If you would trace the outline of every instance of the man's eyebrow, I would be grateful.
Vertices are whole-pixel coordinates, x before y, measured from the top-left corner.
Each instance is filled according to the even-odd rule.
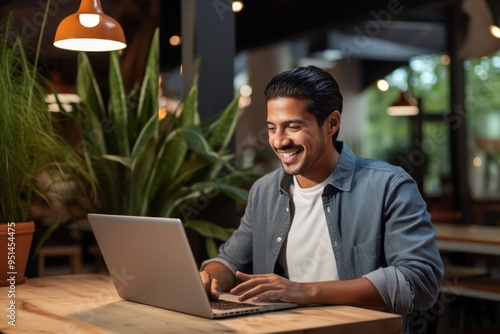
[[[309,123],[308,121],[301,119],[291,119],[293,120],[289,120],[283,123],[285,124],[289,124],[294,123],[301,124],[305,124]]]
[[[299,124],[308,124],[309,122],[302,119],[290,119],[292,120],[287,120],[283,122],[279,123],[285,125],[286,125],[294,123]],[[266,124],[271,125],[275,125],[275,123],[268,121],[267,120]]]

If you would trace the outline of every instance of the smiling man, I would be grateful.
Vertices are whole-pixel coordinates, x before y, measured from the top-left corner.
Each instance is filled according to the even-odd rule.
[[[251,188],[247,207],[239,227],[227,242],[221,246],[219,256],[203,263],[200,273],[208,294],[217,299],[220,291],[229,291],[240,296],[241,302],[249,299],[257,301],[275,299],[300,304],[351,305],[407,315],[414,311],[431,307],[437,298],[443,273],[441,258],[434,240],[434,230],[424,202],[413,179],[402,169],[384,162],[356,157],[346,144],[337,140],[341,123],[342,97],[337,83],[330,74],[313,66],[295,68],[275,76],[265,89],[269,143],[281,161],[282,167],[262,177]],[[407,317],[405,317],[405,331],[409,331]]]

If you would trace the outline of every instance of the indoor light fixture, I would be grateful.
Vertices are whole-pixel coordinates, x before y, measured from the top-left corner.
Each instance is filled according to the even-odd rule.
[[[63,49],[78,51],[112,51],[122,49],[126,47],[126,43],[124,33],[119,23],[115,20],[103,12],[101,5],[100,0],[81,0],[80,6],[77,12],[69,16],[62,20],[57,29],[54,40],[54,46]]]
[[[498,39],[500,39],[500,28],[499,26],[495,24],[491,24],[489,27],[490,34],[494,37]]]
[[[419,110],[418,101],[414,98],[410,96],[407,92],[401,92],[399,99],[394,102],[391,106],[387,108],[387,114],[393,116],[413,116],[418,114]]]
[[[242,11],[244,6],[243,2],[241,1],[233,1],[232,4],[232,8],[233,12],[237,13]]]

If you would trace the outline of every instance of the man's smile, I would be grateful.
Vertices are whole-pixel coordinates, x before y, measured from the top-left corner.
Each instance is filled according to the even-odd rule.
[[[280,157],[283,162],[288,163],[292,162],[299,153],[303,151],[302,150],[301,148],[295,148],[297,149],[285,151],[281,150],[276,150],[276,151]]]

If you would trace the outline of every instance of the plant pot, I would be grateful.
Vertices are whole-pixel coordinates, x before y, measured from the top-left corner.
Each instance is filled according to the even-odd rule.
[[[35,230],[35,226],[34,222],[21,222],[19,223],[0,223],[0,286],[6,286],[14,284],[23,284],[26,280],[25,271],[30,251],[33,235]]]

